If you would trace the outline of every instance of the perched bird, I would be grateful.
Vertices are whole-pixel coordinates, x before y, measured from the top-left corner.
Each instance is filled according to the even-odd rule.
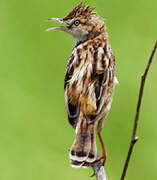
[[[103,126],[104,120],[110,109],[112,101],[114,86],[117,81],[115,75],[115,59],[111,48],[109,44],[107,32],[106,33],[105,21],[95,13],[93,12],[93,8],[86,6],[81,2],[67,15],[63,18],[49,18],[48,20],[52,21],[56,21],[63,24],[68,26],[56,27],[47,29],[47,31],[57,30],[61,30],[66,32],[70,34],[75,38],[76,42],[71,55],[67,64],[64,86],[65,92],[65,97],[66,111],[68,116],[69,122],[74,128],[76,133],[76,137],[69,154],[71,161],[72,167],[79,167],[84,166],[87,164],[93,163],[102,159],[103,159],[105,163],[106,157],[106,152],[102,138],[100,133],[101,133]],[[102,148],[102,155],[97,160],[97,151],[95,135],[95,125],[97,125],[97,129],[98,135]]]

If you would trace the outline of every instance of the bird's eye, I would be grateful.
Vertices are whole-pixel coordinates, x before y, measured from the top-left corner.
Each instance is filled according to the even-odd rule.
[[[74,22],[75,26],[78,26],[80,24],[80,20],[75,20]]]

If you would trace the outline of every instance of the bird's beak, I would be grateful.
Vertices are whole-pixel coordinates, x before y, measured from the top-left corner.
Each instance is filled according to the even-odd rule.
[[[61,18],[49,18],[48,21],[58,22],[62,24],[68,25],[69,26],[64,26],[49,28],[45,30],[47,31],[60,30],[68,32],[70,25],[67,21],[65,21]]]

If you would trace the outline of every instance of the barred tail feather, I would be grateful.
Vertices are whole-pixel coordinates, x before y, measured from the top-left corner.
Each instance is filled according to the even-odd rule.
[[[77,131],[75,140],[72,146],[70,151],[69,156],[71,160],[71,166],[77,168],[78,168],[84,165],[85,162],[90,163],[95,161],[97,153],[95,139],[94,124],[87,124],[86,119],[83,117],[79,120],[77,129],[79,130]]]
[[[96,145],[95,132],[94,125],[93,125],[89,127],[90,129],[91,144],[90,153],[89,151],[88,157],[86,161],[86,162],[91,163],[95,161],[97,157],[97,149]]]
[[[69,155],[71,160],[81,162],[85,161],[87,159],[90,149],[91,145],[91,141],[90,138],[91,140],[89,129],[85,119],[83,118],[81,118],[78,123],[77,128],[78,129],[77,132],[75,140],[71,148],[70,153]]]

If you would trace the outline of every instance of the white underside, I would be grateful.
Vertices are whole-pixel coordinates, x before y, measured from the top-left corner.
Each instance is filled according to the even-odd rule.
[[[114,79],[114,83],[117,84],[119,84],[119,82],[116,76]]]

